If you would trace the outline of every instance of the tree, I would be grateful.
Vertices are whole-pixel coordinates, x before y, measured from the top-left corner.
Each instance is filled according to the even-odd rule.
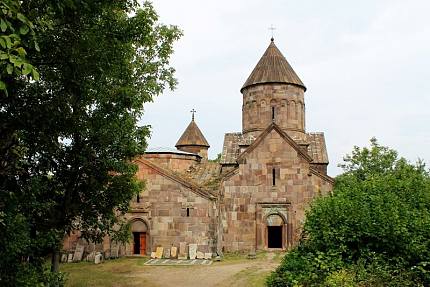
[[[21,1],[15,0],[5,0],[0,3],[0,32],[0,92],[7,94],[7,83],[17,77],[30,77],[35,80],[39,80],[39,74],[32,64],[28,60],[26,56],[28,52],[34,49],[38,52],[39,48],[36,38],[33,22],[28,19],[23,13],[24,12],[21,6]]]
[[[18,179],[22,179],[28,175],[24,165],[26,148],[20,140],[19,131],[16,127],[13,117],[9,112],[10,107],[15,104],[14,88],[18,82],[33,80],[36,81],[40,78],[38,72],[29,61],[27,54],[38,50],[34,23],[29,20],[22,8],[20,0],[5,0],[0,2],[0,159],[0,285],[23,286],[33,286],[41,282],[47,283],[51,277],[40,268],[42,261],[32,255],[33,250],[27,218],[22,214],[22,210],[19,206],[21,201],[25,199]]]
[[[157,15],[149,1],[140,6],[135,0],[71,0],[67,1],[45,0],[30,0],[22,3],[20,7],[22,14],[33,23],[39,49],[27,53],[26,58],[37,70],[40,75],[39,81],[33,81],[18,74],[6,83],[9,96],[3,103],[0,111],[3,123],[8,123],[21,147],[21,155],[10,162],[20,166],[22,176],[11,176],[14,188],[5,187],[1,193],[11,194],[14,200],[2,195],[0,206],[11,206],[12,210],[2,212],[19,214],[22,222],[21,230],[27,234],[27,242],[19,245],[27,247],[21,252],[23,260],[40,267],[42,258],[48,254],[53,253],[52,270],[58,271],[58,252],[64,235],[75,229],[81,230],[84,238],[95,241],[101,240],[105,234],[113,232],[113,227],[118,221],[118,215],[127,211],[131,199],[143,186],[135,178],[136,167],[131,160],[144,151],[149,130],[148,126],[140,126],[138,122],[143,112],[143,103],[150,101],[167,87],[174,88],[176,81],[173,76],[174,70],[169,65],[169,58],[173,51],[172,43],[182,35],[177,27],[159,24]],[[11,282],[16,273],[1,274],[0,282]],[[10,229],[5,229],[11,237]]]
[[[295,280],[301,284],[317,284],[331,286],[327,282],[354,282],[354,286],[362,284],[362,286],[417,286],[430,284],[427,266],[430,259],[430,178],[421,161],[413,165],[402,158],[398,158],[396,151],[379,145],[376,139],[372,139],[370,148],[361,148],[355,147],[352,153],[344,158],[345,163],[341,165],[345,172],[336,178],[333,196],[319,199],[314,202],[309,210],[304,228],[305,240],[290,254],[286,256],[282,265],[269,280],[271,286],[277,286],[276,282],[287,285]]]

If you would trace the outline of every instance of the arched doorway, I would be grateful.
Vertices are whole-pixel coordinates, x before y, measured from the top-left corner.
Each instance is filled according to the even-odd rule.
[[[276,214],[272,214],[268,216],[267,217],[266,221],[267,227],[267,248],[280,248],[278,249],[284,248],[284,238],[286,238],[284,232],[284,221],[282,217],[280,215]]]
[[[139,219],[135,219],[131,224],[131,229],[133,236],[133,247],[132,251],[134,255],[144,255],[146,254],[146,250],[148,243],[148,235],[149,231],[147,225],[144,221]]]

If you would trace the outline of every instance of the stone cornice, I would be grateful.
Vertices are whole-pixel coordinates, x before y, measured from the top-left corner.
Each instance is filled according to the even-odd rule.
[[[335,180],[331,177],[327,175],[323,174],[316,169],[311,166],[309,168],[310,173],[314,175],[318,176],[323,179],[331,183],[332,184],[334,184]]]

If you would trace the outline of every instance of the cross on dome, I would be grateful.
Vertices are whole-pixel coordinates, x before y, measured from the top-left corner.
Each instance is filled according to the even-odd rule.
[[[274,40],[274,30],[276,30],[276,29],[273,25],[272,23],[271,26],[267,29],[271,30],[271,39],[272,43]]]
[[[194,121],[196,110],[194,108],[190,111],[192,114],[192,121]]]

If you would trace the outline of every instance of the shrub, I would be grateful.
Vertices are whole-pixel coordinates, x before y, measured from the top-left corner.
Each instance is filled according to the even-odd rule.
[[[430,193],[430,176],[420,161],[414,166],[402,158],[398,158],[395,151],[379,145],[376,140],[372,139],[370,148],[355,147],[352,154],[345,157],[344,174],[337,177],[332,196],[317,199],[312,203],[304,225],[304,241],[295,249],[286,255],[280,266],[267,280],[267,286],[422,286],[429,286],[430,282]]]

